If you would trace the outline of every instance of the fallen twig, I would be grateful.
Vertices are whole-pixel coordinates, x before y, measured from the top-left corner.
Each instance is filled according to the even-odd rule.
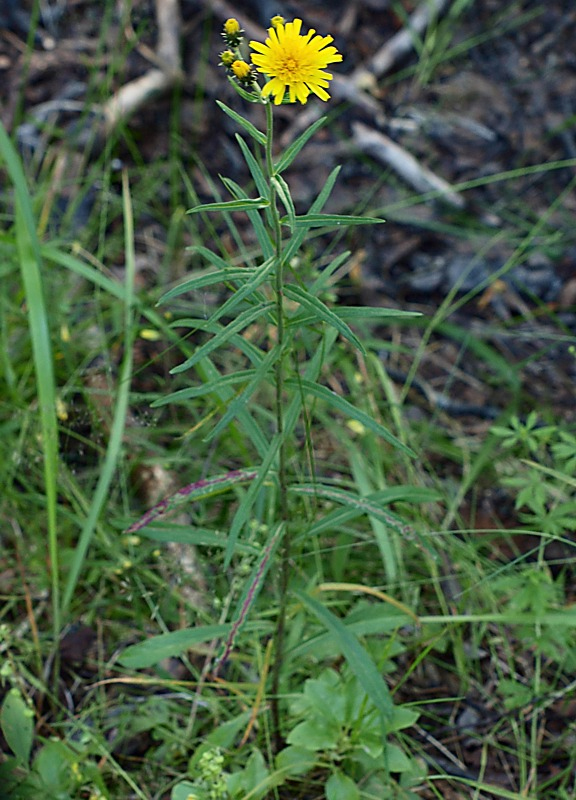
[[[107,101],[102,108],[104,122],[105,134],[109,133],[120,123],[149,101],[153,97],[169,89],[182,79],[180,56],[179,35],[181,28],[181,20],[179,8],[179,0],[156,0],[156,13],[158,29],[157,60],[160,68],[154,68],[142,76],[121,87],[116,94]]]
[[[464,198],[454,190],[451,185],[427,168],[419,163],[414,156],[382,133],[359,122],[352,122],[353,142],[357,148],[389,166],[416,190],[423,193],[434,192],[444,201],[458,208],[463,208],[465,204]]]

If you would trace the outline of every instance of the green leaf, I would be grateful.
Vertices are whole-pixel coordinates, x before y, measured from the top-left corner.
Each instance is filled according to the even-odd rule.
[[[209,320],[209,324],[214,324],[223,316],[231,315],[231,312],[246,298],[256,295],[256,291],[261,284],[264,283],[275,266],[276,261],[275,258],[270,258],[262,263],[254,272],[249,279],[244,282],[242,286],[229,297],[211,316]],[[265,298],[261,296],[261,303],[265,304]]]
[[[275,250],[267,228],[264,225],[258,209],[247,210],[248,217],[253,227],[264,258],[269,259],[275,254]],[[243,188],[234,181],[224,176],[220,176],[223,183],[230,192],[237,200],[248,199],[246,193]]]
[[[387,603],[381,603],[377,605],[368,605],[363,601],[342,621],[347,628],[356,635],[383,635],[399,629],[404,625],[413,623],[413,619]],[[317,658],[329,657],[334,648],[334,638],[332,632],[323,632],[306,639],[290,650],[290,656],[293,661],[310,656]]]
[[[288,223],[291,230],[294,228],[294,222],[296,218],[295,208],[293,202],[288,184],[285,181],[279,174],[275,176],[272,176],[271,181],[287,213]]]
[[[366,413],[359,409],[331,390],[318,384],[302,379],[288,379],[285,386],[295,389],[299,389],[313,395],[329,404],[333,408],[342,413],[351,419],[355,419],[366,428],[381,437],[395,447],[411,457],[416,457],[416,454],[383,426]]]
[[[326,783],[325,790],[326,800],[359,800],[360,794],[358,787],[352,779],[338,770],[329,777]]]
[[[32,202],[21,161],[5,128],[0,121],[0,157],[4,162],[15,192],[15,223],[16,239],[28,324],[32,349],[37,397],[37,412],[40,423],[40,445],[42,452],[44,481],[45,510],[51,578],[52,625],[56,636],[61,627],[59,571],[58,508],[57,477],[59,473],[58,426],[56,411],[56,386],[52,345],[49,319],[51,311],[46,300],[44,285],[43,266]]]
[[[278,771],[287,776],[294,777],[305,774],[311,770],[316,764],[316,759],[310,750],[301,747],[293,746],[289,746],[281,750],[276,757],[276,764]]]
[[[315,132],[325,124],[327,117],[323,116],[315,122],[300,135],[283,153],[275,166],[275,170],[278,174],[285,170],[292,162],[306,143],[315,133]]]
[[[229,533],[228,545],[226,551],[224,561],[224,569],[227,569],[235,552],[238,537],[243,526],[249,522],[252,506],[255,500],[271,471],[272,465],[276,459],[282,438],[276,434],[270,441],[268,449],[255,477],[241,501],[235,514]],[[286,437],[286,430],[284,433]]]
[[[216,100],[216,104],[232,119],[238,124],[253,138],[264,147],[266,144],[266,136],[250,122],[232,109],[227,106],[219,100]]]
[[[340,527],[355,518],[364,514],[371,516],[389,525],[396,525],[399,529],[403,523],[386,507],[395,502],[408,502],[412,504],[418,503],[437,502],[440,498],[439,493],[432,489],[400,485],[375,491],[366,495],[362,495],[332,486],[318,483],[294,485],[290,487],[290,493],[304,494],[317,498],[322,498],[341,504],[345,508],[337,508],[322,516],[308,531],[308,535],[318,535],[322,532]]]
[[[255,308],[250,308],[243,312],[228,325],[221,330],[207,342],[196,350],[196,352],[184,362],[171,370],[171,374],[179,373],[190,368],[206,356],[223,344],[227,344],[232,336],[249,325],[257,319],[265,315],[275,304],[271,302]]]
[[[340,650],[368,696],[380,713],[387,727],[393,717],[394,706],[390,693],[386,684],[370,655],[340,619],[334,615],[313,597],[301,591],[294,592],[304,605],[333,635]]]
[[[318,298],[310,294],[307,290],[295,285],[286,285],[284,288],[284,294],[289,298],[299,303],[301,307],[311,312],[314,317],[332,326],[357,349],[363,354],[365,354],[364,348],[361,342],[345,322],[335,313],[330,309]],[[302,324],[296,316],[294,324]]]
[[[197,787],[196,785],[188,781],[182,781],[172,788],[170,800],[208,800],[208,791],[205,789]]]
[[[259,367],[254,371],[252,376],[247,385],[230,403],[225,413],[204,441],[210,441],[218,435],[230,422],[236,418],[245,407],[253,394],[263,382],[266,378],[271,368],[277,360],[281,349],[275,345],[268,353],[262,361]]]
[[[168,522],[159,522],[154,525],[149,525],[140,530],[140,535],[158,542],[173,542],[197,546],[202,546],[210,548],[223,548],[227,546],[228,538],[224,533],[212,529],[192,527],[188,524],[184,525]],[[251,544],[237,544],[237,552],[253,556],[260,554],[260,549]]]
[[[34,729],[34,713],[23,698],[18,689],[12,688],[5,696],[0,713],[0,726],[6,742],[22,766],[28,766],[33,741]]]
[[[340,308],[336,312],[341,319],[349,320],[376,319],[397,319],[418,317],[422,316],[421,312],[406,311],[399,309],[369,306],[363,307],[345,306]]]
[[[378,218],[347,215],[323,214],[310,213],[295,218],[293,224],[296,228],[303,227],[307,229],[315,227],[333,227],[372,224],[379,224],[385,222],[385,220]],[[279,221],[283,224],[289,224],[289,220],[285,217]]]
[[[310,212],[316,213],[321,211],[333,188],[341,168],[337,165],[329,175],[322,189],[310,208]],[[291,259],[296,255],[300,247],[306,236],[308,228],[301,228],[295,229],[285,249],[284,254],[285,262],[290,263]]]
[[[269,206],[269,202],[264,198],[260,197],[253,199],[244,199],[218,202],[203,204],[190,209],[186,213],[191,214],[208,211],[245,211],[266,208]]]
[[[255,270],[249,267],[241,268],[232,268],[227,265],[224,269],[208,272],[187,280],[171,289],[163,295],[158,302],[159,305],[182,294],[204,288],[219,283],[223,283],[229,281],[243,281],[250,277],[254,274]]]
[[[262,197],[269,197],[270,192],[268,183],[264,174],[260,166],[244,140],[239,134],[236,134],[236,139],[241,149],[252,176],[256,185],[257,190]]]
[[[215,380],[201,385],[179,390],[155,400],[151,403],[151,407],[160,407],[167,404],[183,402],[196,397],[200,397],[205,395],[214,393],[224,386],[233,386],[239,383],[244,383],[252,378],[257,372],[253,369],[249,369],[223,375]]]
[[[123,652],[119,660],[123,666],[133,669],[141,669],[153,666],[166,658],[180,655],[189,649],[199,644],[226,636],[230,632],[231,624],[226,624],[203,626],[166,633],[151,638],[143,642],[127,647]]]
[[[340,726],[333,721],[324,716],[316,715],[311,715],[310,719],[308,719],[296,725],[290,732],[286,740],[288,744],[296,747],[300,747],[309,751],[321,751],[335,749],[337,748],[342,731]]]
[[[386,766],[389,771],[395,773],[401,773],[406,772],[413,768],[413,763],[403,750],[399,746],[392,743],[387,743],[385,751]]]
[[[239,800],[244,800],[244,798],[250,798],[250,800],[262,800],[268,793],[269,789],[273,787],[277,781],[277,776],[271,776],[260,750],[254,750],[248,759],[245,768],[240,772],[236,772],[229,776],[227,780],[227,787],[229,796],[235,797]]]

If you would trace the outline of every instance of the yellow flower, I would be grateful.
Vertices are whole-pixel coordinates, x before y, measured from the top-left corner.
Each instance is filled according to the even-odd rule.
[[[247,83],[252,83],[253,79],[252,70],[249,64],[242,60],[238,59],[233,62],[231,66],[231,70],[234,75],[239,81]]]
[[[233,18],[229,18],[231,19],[226,20],[224,24],[224,34],[231,36],[238,35],[241,30],[240,26],[237,20]]]
[[[221,64],[222,65],[228,68],[230,68],[236,59],[235,53],[231,50],[227,49],[220,54]]]
[[[240,26],[240,25],[236,19],[230,18],[224,22],[222,35],[226,43],[231,47],[236,47],[241,43],[243,31]]]
[[[333,41],[333,37],[316,35],[313,28],[305,35],[300,34],[302,20],[296,19],[285,24],[277,23],[268,29],[269,36],[264,44],[254,41],[249,42],[251,48],[257,52],[250,57],[257,69],[270,79],[262,89],[263,98],[272,94],[275,104],[281,104],[287,90],[290,102],[298,101],[304,105],[311,91],[324,101],[328,100],[330,96],[325,90],[333,76],[323,70],[330,63],[342,61],[342,56],[334,46],[327,46]]]

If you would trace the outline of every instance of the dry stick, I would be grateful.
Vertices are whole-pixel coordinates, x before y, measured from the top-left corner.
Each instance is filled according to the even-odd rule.
[[[358,67],[352,74],[352,78],[357,85],[362,86],[373,82],[374,77],[380,77],[388,72],[397,62],[408,54],[414,47],[415,37],[420,37],[431,21],[442,13],[451,0],[425,0],[410,18],[407,26],[387,41],[377,53],[362,66]]]
[[[156,12],[158,31],[157,57],[160,68],[154,68],[144,75],[128,83],[106,102],[102,109],[104,120],[105,135],[109,133],[120,123],[158,94],[167,91],[182,79],[179,39],[181,28],[181,19],[179,9],[179,0],[156,0]]]
[[[464,207],[465,203],[464,198],[454,190],[451,185],[424,166],[419,163],[416,158],[382,133],[359,122],[352,122],[353,142],[356,148],[368,154],[392,168],[408,183],[417,191],[425,194],[431,192],[437,193],[442,200],[459,209]]]

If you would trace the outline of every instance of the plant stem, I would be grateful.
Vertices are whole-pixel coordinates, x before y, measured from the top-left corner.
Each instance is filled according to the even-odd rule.
[[[273,119],[272,106],[270,102],[265,104],[267,125],[266,136],[266,170],[270,188],[270,209],[272,218],[274,243],[276,260],[275,281],[275,292],[277,325],[276,332],[279,354],[275,368],[275,405],[277,434],[280,438],[278,469],[279,499],[279,516],[285,527],[280,556],[281,561],[279,589],[280,599],[275,635],[275,655],[271,681],[271,706],[273,735],[277,751],[283,746],[280,722],[279,695],[280,677],[283,659],[287,597],[289,580],[290,542],[290,531],[288,519],[286,456],[286,443],[283,438],[284,430],[284,355],[284,258],[282,246],[282,234],[279,211],[277,205],[277,194],[272,179],[274,175],[274,166],[272,154],[273,144]]]

